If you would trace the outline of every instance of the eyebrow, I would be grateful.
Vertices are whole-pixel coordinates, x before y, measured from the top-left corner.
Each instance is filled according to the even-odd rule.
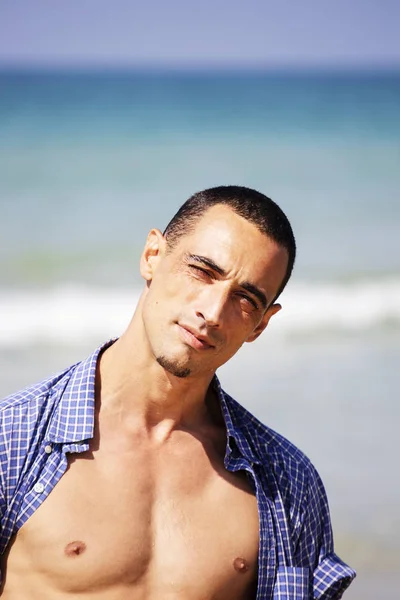
[[[224,276],[226,275],[226,271],[212,260],[203,256],[191,254],[186,255],[186,260],[191,260],[197,262],[198,262],[210,268],[219,274],[219,275]]]
[[[223,268],[216,264],[213,260],[203,256],[191,254],[186,254],[186,261],[192,261],[200,263],[208,267],[213,270],[221,276],[225,276],[226,272]],[[268,302],[266,295],[259,288],[253,284],[247,281],[240,283],[240,286],[256,297],[260,302],[264,310],[267,308]]]

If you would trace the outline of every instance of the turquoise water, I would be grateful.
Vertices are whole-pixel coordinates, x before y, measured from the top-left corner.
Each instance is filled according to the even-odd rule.
[[[0,258],[0,283],[7,309],[18,322],[20,315],[12,311],[19,288],[37,293],[30,298],[34,315],[49,300],[49,289],[64,310],[65,284],[82,295],[82,309],[91,316],[93,297],[107,293],[110,306],[117,308],[139,282],[136,265],[147,231],[154,226],[163,229],[174,211],[193,192],[213,185],[236,183],[258,188],[280,202],[292,221],[300,248],[289,303],[291,312],[283,327],[305,334],[397,327],[400,323],[400,75],[341,74],[331,75],[246,74],[68,73],[4,73],[0,74],[0,232],[3,248]],[[46,308],[42,330],[58,328],[60,340],[64,334],[58,319],[50,322]],[[36,338],[28,322],[22,327],[25,339]],[[105,331],[100,317],[98,326]]]
[[[327,486],[341,555],[362,572],[395,572],[400,554],[399,487],[396,438],[400,412],[398,402],[400,351],[400,73],[295,74],[273,73],[30,73],[0,72],[0,368],[0,394],[6,393],[79,359],[104,339],[119,334],[126,325],[139,294],[138,258],[149,227],[163,229],[175,210],[193,192],[213,185],[238,184],[257,188],[279,202],[293,223],[300,252],[292,281],[282,297],[283,309],[259,341],[245,349],[220,371],[226,387],[261,418],[300,445],[316,463]]]
[[[204,75],[127,73],[57,74],[24,74],[2,73],[0,79],[0,199],[3,209],[0,230],[6,249],[1,264],[3,280],[12,284],[42,277],[43,282],[79,278],[117,282],[114,270],[115,258],[124,259],[128,250],[139,253],[146,229],[155,224],[162,228],[182,201],[195,190],[221,183],[239,183],[259,188],[280,202],[292,219],[300,242],[298,273],[322,278],[399,272],[400,75],[354,75],[318,76],[243,74]],[[30,223],[22,238],[18,236],[21,215]],[[99,255],[107,262],[92,268]],[[106,258],[112,248],[112,261]]]

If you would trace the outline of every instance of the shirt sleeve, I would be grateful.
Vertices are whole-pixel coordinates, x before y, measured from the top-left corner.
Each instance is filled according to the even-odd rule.
[[[8,470],[7,465],[7,460],[8,456],[6,439],[4,421],[3,414],[4,413],[0,412],[0,532],[3,525],[3,520],[6,509],[6,479]]]
[[[0,411],[0,549],[2,545],[1,542],[3,534],[4,524],[4,517],[7,509],[6,496],[6,478],[8,470],[7,467],[7,446],[5,442],[3,413]],[[1,563],[0,564],[0,587],[2,582],[2,578]],[[1,557],[1,551],[0,554]]]
[[[306,556],[308,565],[313,573],[312,580],[313,600],[339,600],[356,575],[355,571],[341,560],[334,552],[333,534],[327,497],[323,484],[316,470],[311,465],[308,492],[306,501],[302,531],[299,540],[296,550],[297,562],[304,564]]]

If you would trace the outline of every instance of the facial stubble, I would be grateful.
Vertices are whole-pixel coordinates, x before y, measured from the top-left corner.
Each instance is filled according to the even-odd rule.
[[[156,358],[159,365],[166,370],[166,371],[179,378],[184,378],[188,377],[191,373],[190,369],[186,367],[181,367],[175,362],[168,359],[164,356],[160,356]]]

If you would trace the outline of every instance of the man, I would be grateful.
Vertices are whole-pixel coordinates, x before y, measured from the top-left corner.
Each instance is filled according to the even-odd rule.
[[[146,284],[131,322],[119,340],[106,344],[85,361],[48,380],[5,399],[1,406],[1,502],[3,569],[3,597],[8,600],[62,600],[84,598],[96,600],[212,600],[340,598],[355,574],[334,553],[328,506],[322,483],[308,459],[289,442],[263,425],[223,391],[214,373],[246,342],[254,342],[281,307],[275,302],[290,276],[295,258],[295,241],[288,219],[273,201],[252,189],[231,186],[209,189],[194,195],[181,208],[163,233],[154,229],[149,232],[139,267]]]

